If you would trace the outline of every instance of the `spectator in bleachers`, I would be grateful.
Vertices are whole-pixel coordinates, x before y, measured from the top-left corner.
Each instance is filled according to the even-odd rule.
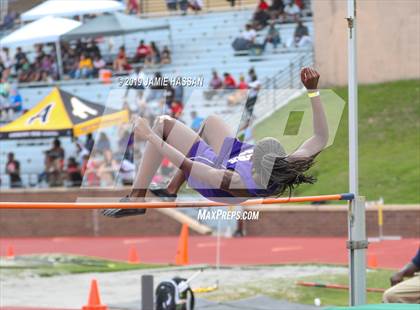
[[[196,132],[198,132],[201,127],[202,124],[204,120],[205,119],[199,116],[198,115],[196,111],[191,111],[190,115],[192,120],[191,127],[191,129],[195,131]]]
[[[230,73],[225,72],[224,74],[223,87],[226,90],[233,90],[237,88],[236,82]]]
[[[245,30],[242,34],[242,38],[247,41],[251,44],[253,44],[255,40],[257,34],[254,28],[250,24],[246,24],[245,29]]]
[[[67,175],[67,179],[69,182],[69,186],[72,187],[80,187],[82,183],[82,177],[81,170],[75,158],[73,157],[69,157],[67,163],[66,173]]]
[[[247,82],[245,81],[245,77],[241,74],[239,78],[239,83],[237,89],[232,95],[228,96],[227,101],[228,105],[233,106],[231,105],[236,105],[243,101],[246,97],[248,86]]]
[[[312,41],[309,35],[309,31],[307,27],[301,22],[303,21],[299,21],[296,26],[293,38],[290,41],[288,45],[290,47],[304,47],[312,44]]]
[[[123,185],[126,186],[131,186],[133,183],[135,176],[136,168],[135,164],[131,161],[125,158],[121,161],[120,171],[119,172],[119,176]]]
[[[280,32],[277,30],[274,23],[272,23],[269,28],[264,42],[264,49],[267,43],[271,43],[275,49],[277,48],[278,44],[282,43],[281,42]]]
[[[5,171],[8,176],[9,174],[10,182],[10,187],[13,188],[18,188],[22,187],[22,183],[20,175],[20,162],[15,159],[14,155],[15,154],[11,152],[9,153],[8,154],[8,159],[6,163]]]
[[[203,95],[206,100],[210,100],[214,97],[213,96],[217,94],[218,90],[222,89],[223,87],[223,81],[218,75],[217,71],[213,70],[212,74],[212,78],[209,83],[209,90],[204,91]]]
[[[231,7],[235,7],[235,4],[236,0],[225,0],[230,3]]]
[[[253,18],[253,28],[257,30],[260,30],[266,27],[271,17],[267,10],[263,10],[259,8],[258,8],[256,12],[254,13]]]
[[[172,60],[171,59],[171,53],[168,47],[169,46],[164,46],[164,47],[161,54],[161,64],[170,64]]]
[[[86,56],[85,54],[81,54],[77,71],[76,70],[75,77],[76,79],[85,78],[89,78],[93,76],[94,70],[93,64],[91,58]]]
[[[53,140],[52,148],[47,151],[47,152],[53,159],[58,161],[60,166],[63,167],[64,165],[65,152],[61,145],[61,141],[57,138]]]
[[[151,86],[150,87],[151,90],[148,95],[146,99],[146,102],[148,102],[156,100],[160,100],[165,94],[165,86],[160,83],[160,82],[163,78],[161,73],[160,72],[156,72],[153,78],[153,82]]]
[[[259,81],[255,71],[252,67],[248,72],[249,78],[250,80],[248,84],[249,88],[249,91],[247,100],[245,104],[245,107],[249,118],[251,118],[253,113],[254,108],[258,98],[258,94],[260,90],[261,86],[261,85],[260,81]]]
[[[268,3],[264,0],[260,0],[258,5],[257,8],[257,9],[261,10],[265,10],[264,11],[269,9],[269,7]]]
[[[90,133],[86,136],[86,140],[84,146],[88,151],[90,155],[91,151],[92,152],[94,144],[94,141],[92,133]]]
[[[181,9],[182,15],[186,15],[187,13],[187,9],[188,11],[189,4],[188,0],[179,0],[178,4],[179,6],[180,11]]]
[[[9,102],[9,115],[10,119],[14,119],[14,115],[17,113],[21,113],[23,109],[23,100],[19,92],[17,87],[13,87],[10,89]]]
[[[171,110],[172,104],[174,100],[175,90],[170,83],[168,83],[165,89],[165,102],[166,108],[167,110]]]
[[[175,101],[172,101],[170,112],[171,117],[176,118],[174,119],[179,119],[181,117],[183,110],[183,106],[182,102],[180,102],[173,100]]]
[[[0,30],[7,30],[12,29],[14,25],[16,20],[18,19],[18,15],[16,12],[12,11],[10,12],[8,12],[4,17],[1,24],[0,25]]]
[[[127,58],[125,48],[126,47],[122,46],[119,49],[119,51],[115,60],[114,61],[113,65],[113,69],[118,72],[119,72],[131,69],[130,68]]]
[[[174,11],[178,10],[177,9],[177,4],[178,6],[177,0],[166,0],[167,9],[171,12]]]
[[[4,68],[2,74],[2,82],[6,81],[8,78],[11,72],[11,70],[13,66],[13,60],[10,54],[9,48],[5,47],[3,47],[0,53],[0,58]]]
[[[145,60],[145,65],[153,65],[160,64],[161,58],[161,56],[160,51],[155,42],[152,41],[150,45],[150,52],[147,56]]]
[[[284,10],[284,4],[283,0],[272,0],[271,7],[270,5],[269,9],[271,16],[272,19],[277,19],[283,14]]]
[[[25,53],[23,52],[21,47],[17,47],[17,49],[15,55],[15,63],[14,61],[15,66],[15,70],[17,73],[21,69],[23,61],[26,60],[27,62],[27,57]]]
[[[196,13],[197,13],[202,10],[203,4],[202,0],[188,0],[189,4],[189,8]]]
[[[109,139],[105,133],[103,132],[101,132],[98,140],[95,146],[96,146],[96,150],[99,154],[103,154],[106,152],[111,150],[111,145]]]
[[[141,40],[138,47],[137,46],[136,53],[134,58],[134,62],[137,63],[139,62],[144,63],[146,58],[151,52],[150,48],[149,46],[145,44],[144,40]]]
[[[288,21],[297,21],[301,12],[301,10],[298,5],[296,5],[295,1],[291,0],[289,0],[289,2],[285,5],[283,13],[283,22]]]
[[[133,81],[132,86],[130,82],[129,84],[124,95],[124,99],[126,99],[128,95],[129,90],[131,89],[135,91],[136,93],[136,97],[135,95],[136,100],[141,100],[143,97],[144,92],[145,88],[144,83],[146,77],[145,76],[143,72],[143,67],[141,66],[136,66],[130,76],[130,80],[132,80]]]
[[[128,14],[133,14],[131,15],[140,14],[140,7],[139,0],[128,0],[127,3],[127,10]]]
[[[100,55],[95,55],[93,62],[93,70],[92,74],[94,77],[98,77],[100,70],[104,69],[106,66],[106,62],[102,59]]]

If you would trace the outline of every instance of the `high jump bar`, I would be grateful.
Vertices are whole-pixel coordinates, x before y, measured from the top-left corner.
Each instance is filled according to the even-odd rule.
[[[59,202],[0,202],[0,209],[119,209],[142,208],[148,209],[161,208],[183,208],[206,207],[218,207],[222,206],[239,205],[232,203],[234,204],[221,203],[210,201],[177,201],[173,202],[126,202],[122,203],[116,202],[77,202],[73,203]],[[266,204],[278,204],[291,203],[308,202],[331,201],[336,201],[343,200],[350,201],[354,199],[354,194],[350,193],[345,193],[343,194],[339,194],[312,196],[280,198],[251,199],[239,204],[242,206],[254,206]]]

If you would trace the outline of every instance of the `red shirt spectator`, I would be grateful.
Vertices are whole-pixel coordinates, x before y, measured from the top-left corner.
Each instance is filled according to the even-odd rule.
[[[260,0],[260,2],[258,6],[259,9],[262,10],[267,10],[269,9],[269,5],[264,1],[266,0]]]
[[[224,88],[231,89],[237,88],[236,87],[236,82],[233,78],[229,73],[224,73],[224,78],[223,85],[224,83]]]
[[[136,54],[135,56],[136,62],[140,61],[144,62],[145,58],[150,55],[151,51],[151,48],[147,45],[145,44],[143,40],[141,40],[139,45],[136,50]]]

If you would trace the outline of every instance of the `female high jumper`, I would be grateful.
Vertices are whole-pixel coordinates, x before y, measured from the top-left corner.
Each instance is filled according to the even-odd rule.
[[[201,130],[197,133],[178,121],[167,116],[159,116],[152,129],[144,118],[138,118],[135,125],[135,133],[138,137],[147,141],[145,149],[131,193],[121,202],[144,202],[147,197],[166,199],[175,198],[178,191],[184,182],[188,181],[189,186],[208,199],[219,202],[237,204],[252,198],[259,197],[278,196],[284,193],[287,189],[291,190],[302,183],[314,183],[315,179],[304,173],[314,164],[314,159],[323,149],[326,145],[328,140],[328,126],[323,106],[317,88],[320,74],[312,68],[303,68],[301,72],[301,81],[308,91],[313,111],[313,136],[307,140],[295,151],[288,155],[280,143],[275,138],[268,137],[261,140],[254,145],[247,144],[236,139],[230,127],[219,118],[214,116],[208,117],[203,123]],[[163,157],[168,158],[179,170],[166,189],[156,189],[150,188],[151,181],[159,167]],[[112,217],[123,217],[133,215],[144,214],[146,209],[105,209],[102,214]]]

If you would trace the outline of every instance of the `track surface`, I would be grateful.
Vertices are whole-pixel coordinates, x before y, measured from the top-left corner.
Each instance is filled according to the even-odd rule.
[[[348,260],[345,238],[317,238],[265,237],[245,237],[243,238],[221,238],[221,265],[273,264],[304,263],[346,264]],[[133,244],[137,248],[142,262],[151,263],[174,263],[178,240],[178,237],[131,237],[89,238],[57,237],[55,238],[0,238],[0,252],[3,257],[9,244],[13,246],[16,255],[38,254],[45,253],[62,253],[91,256],[124,261],[128,258],[129,249]],[[375,255],[379,268],[390,268],[395,269],[400,268],[405,264],[415,255],[419,245],[419,239],[404,239],[400,240],[390,240],[369,244],[368,256]],[[189,252],[190,264],[215,264],[216,258],[216,248],[217,242],[215,237],[205,236],[190,236],[189,241]]]

